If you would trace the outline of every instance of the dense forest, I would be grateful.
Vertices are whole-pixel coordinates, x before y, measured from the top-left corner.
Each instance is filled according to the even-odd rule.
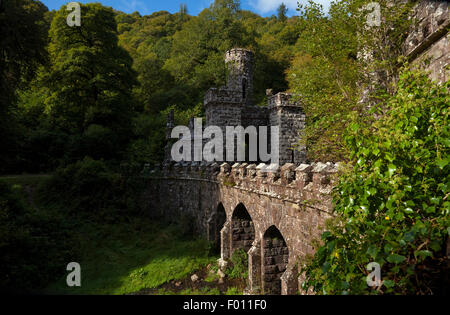
[[[16,40],[27,43],[27,47],[19,46],[14,42],[2,44],[8,52],[17,54],[16,63],[4,66],[2,84],[9,84],[2,89],[12,94],[2,101],[2,109],[9,114],[2,116],[9,124],[4,125],[8,150],[2,156],[2,173],[45,172],[71,163],[85,156],[108,160],[116,164],[125,161],[132,163],[161,163],[164,141],[165,113],[175,108],[178,123],[185,123],[190,116],[201,115],[203,95],[209,87],[223,85],[225,77],[224,52],[233,47],[247,47],[257,52],[255,76],[256,103],[264,103],[265,88],[274,88],[277,92],[289,88],[284,73],[289,66],[301,28],[297,18],[286,18],[286,7],[280,7],[278,17],[263,18],[253,13],[240,10],[237,2],[220,0],[197,16],[188,15],[186,7],[182,7],[179,13],[173,14],[163,11],[142,17],[138,12],[130,14],[114,11],[99,4],[83,6],[83,25],[79,28],[66,28],[66,6],[56,12],[50,12],[37,1],[31,1],[25,12],[23,1],[11,1],[17,6],[3,23],[7,26],[24,18],[23,14],[29,14],[23,29],[15,29]],[[15,39],[9,36],[3,41]]]
[[[408,3],[386,9],[386,1],[381,1],[385,26],[379,29],[365,27],[364,0],[344,0],[333,2],[327,15],[313,0],[300,5],[295,15],[288,18],[286,5],[279,6],[277,15],[266,18],[240,8],[239,0],[217,0],[197,16],[190,15],[188,6],[182,5],[178,14],[162,11],[143,16],[137,12],[127,14],[96,3],[82,5],[81,27],[67,27],[67,6],[51,12],[38,0],[2,0],[0,6],[0,174],[45,174],[46,178],[40,185],[0,182],[0,225],[0,287],[19,290],[45,287],[61,274],[60,266],[84,250],[83,241],[68,233],[88,222],[133,224],[134,229],[141,232],[138,192],[144,184],[137,176],[145,164],[160,164],[164,156],[166,116],[173,109],[177,124],[187,124],[190,117],[203,115],[203,97],[208,88],[224,85],[226,72],[223,59],[226,51],[235,47],[247,48],[255,52],[254,87],[254,104],[266,106],[266,89],[293,92],[301,97],[308,118],[302,144],[307,145],[309,161],[344,162],[335,202],[338,218],[324,235],[317,254],[305,269],[309,287],[322,294],[375,293],[429,293],[436,289],[433,279],[416,272],[434,266],[441,266],[445,241],[449,233],[449,171],[448,82],[439,86],[417,70],[412,71],[402,57],[400,45],[412,21],[406,18],[412,4]],[[384,273],[389,279],[378,292],[363,285],[356,270],[373,259],[383,263]],[[362,48],[372,52],[370,58],[360,57]],[[386,79],[374,82],[373,72]],[[41,262],[29,260],[33,256]]]

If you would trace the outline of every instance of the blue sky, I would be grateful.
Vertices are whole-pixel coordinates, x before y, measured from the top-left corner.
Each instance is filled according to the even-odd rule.
[[[104,5],[113,7],[115,9],[130,13],[137,11],[144,15],[150,14],[156,11],[166,10],[172,13],[179,11],[180,3],[187,3],[189,14],[196,15],[202,10],[210,5],[214,0],[79,0],[77,1],[82,3],[93,2],[100,2]],[[288,15],[296,14],[297,1],[306,2],[306,0],[241,0],[241,6],[243,9],[250,10],[263,16],[269,16],[276,13],[276,10],[283,1],[289,7]],[[63,5],[74,0],[41,0],[50,10],[54,9],[58,9]],[[326,9],[331,1],[332,0],[316,0],[316,2],[323,4]]]

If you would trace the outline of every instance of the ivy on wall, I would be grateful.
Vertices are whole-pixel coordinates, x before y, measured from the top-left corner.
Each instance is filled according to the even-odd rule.
[[[322,244],[303,270],[306,274],[305,289],[309,287],[319,294],[371,294],[375,293],[412,294],[424,294],[439,293],[440,268],[444,268],[445,242],[450,232],[449,163],[450,131],[448,116],[450,100],[448,83],[441,85],[431,82],[425,73],[404,70],[400,77],[396,93],[377,108],[383,108],[384,115],[368,127],[358,116],[354,116],[345,138],[346,143],[350,150],[351,166],[342,176],[335,190],[335,209],[338,219],[332,222],[322,236]],[[377,262],[381,267],[381,286],[375,288],[367,286],[366,277],[370,272],[365,269],[370,262]],[[437,270],[437,277],[431,276],[432,270]]]

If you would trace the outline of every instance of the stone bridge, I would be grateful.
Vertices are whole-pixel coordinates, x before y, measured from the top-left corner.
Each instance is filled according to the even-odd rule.
[[[220,249],[222,262],[229,260],[235,250],[242,249],[248,253],[249,276],[248,283],[248,294],[295,294],[300,291],[302,278],[298,273],[305,256],[314,252],[313,240],[319,237],[326,219],[332,216],[331,192],[338,167],[332,163],[305,165],[284,164],[281,168],[277,165],[270,165],[266,172],[262,170],[267,165],[229,164],[218,165],[178,164],[173,163],[162,169],[148,171],[150,182],[143,200],[152,216],[193,225],[196,232],[215,242]],[[227,53],[226,60],[238,60],[233,65],[239,65],[228,79],[228,87],[208,91],[205,97],[206,114],[208,125],[227,126],[250,125],[277,125],[284,128],[280,142],[285,144],[281,151],[286,155],[281,161],[304,161],[304,154],[293,158],[289,153],[290,141],[297,142],[286,135],[297,136],[297,131],[303,127],[304,117],[300,110],[294,113],[286,110],[287,101],[269,102],[268,109],[272,108],[272,115],[249,106],[244,87],[251,91],[251,55],[247,50],[235,49]],[[403,47],[403,53],[414,66],[423,66],[435,81],[444,82],[448,80],[448,65],[450,61],[448,28],[449,24],[448,1],[423,0],[418,2],[413,12],[413,17],[417,22],[410,31]],[[245,104],[242,109],[235,104]]]
[[[299,268],[305,255],[314,253],[313,240],[320,237],[326,219],[332,216],[331,192],[338,166],[331,163],[303,164],[298,167],[293,164],[287,164],[281,167],[274,165],[236,164],[232,166],[226,163],[221,165],[215,163],[210,165],[176,164],[161,170],[150,170],[150,184],[144,196],[147,207],[152,216],[179,222],[179,218],[187,218],[182,222],[191,222],[196,232],[214,242],[220,250],[222,263],[230,259],[236,250],[243,249],[248,253],[249,278],[247,292],[251,294],[296,294],[300,291],[302,278],[299,274]]]

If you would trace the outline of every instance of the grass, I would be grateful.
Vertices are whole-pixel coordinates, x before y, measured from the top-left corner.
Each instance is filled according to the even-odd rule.
[[[157,291],[157,295],[221,295],[220,289],[208,287],[205,287],[197,290],[190,289],[186,289],[179,292],[174,292],[169,290],[163,289],[161,289]],[[225,293],[225,295],[243,295],[243,290],[236,287],[229,287]]]
[[[235,287],[229,287],[225,295],[243,295],[243,290],[240,289]]]
[[[158,291],[158,295],[221,295],[220,289],[214,288],[205,287],[197,290],[191,289],[186,289],[179,292],[175,292],[163,289],[159,290]]]
[[[155,288],[169,281],[181,279],[186,277],[217,259],[217,257],[208,256],[209,244],[206,240],[184,239],[178,234],[176,226],[165,226],[140,219],[126,224],[96,226],[98,225],[85,226],[78,236],[82,254],[78,259],[81,266],[81,276],[82,286],[78,288],[69,288],[65,282],[65,276],[47,288],[43,293],[56,294],[111,294],[116,295],[133,293],[145,289]]]
[[[231,261],[231,266],[229,266],[225,272],[230,278],[235,279],[241,278],[246,279],[248,278],[248,256],[246,252],[242,249],[241,249],[234,251]]]
[[[175,280],[185,279],[197,271],[216,261],[218,257],[209,255],[210,251],[210,244],[206,240],[183,236],[181,226],[169,226],[143,218],[130,218],[114,224],[101,221],[93,216],[79,219],[65,215],[65,211],[59,205],[45,206],[38,202],[34,206],[33,197],[35,188],[49,176],[46,175],[20,175],[0,177],[18,190],[25,203],[29,204],[40,217],[57,213],[68,224],[63,225],[70,236],[71,240],[61,239],[57,241],[70,243],[71,260],[66,262],[64,258],[57,273],[62,277],[42,290],[32,291],[39,294],[87,294],[118,295],[135,293],[145,289],[156,289],[163,284]],[[69,273],[66,269],[66,265],[73,261],[81,264],[81,287],[68,287],[66,283],[66,277]],[[197,289],[186,289],[177,294],[221,294],[217,288],[201,288]],[[176,294],[161,290],[157,290],[162,294]],[[32,188],[31,192],[24,187]]]
[[[214,273],[210,272],[205,279],[206,282],[211,283],[216,281],[220,278],[218,274],[215,271]]]
[[[42,182],[43,180],[47,179],[52,175],[42,174],[36,174],[34,175],[8,175],[0,176],[0,179],[5,181],[12,185],[31,186],[36,186]]]

